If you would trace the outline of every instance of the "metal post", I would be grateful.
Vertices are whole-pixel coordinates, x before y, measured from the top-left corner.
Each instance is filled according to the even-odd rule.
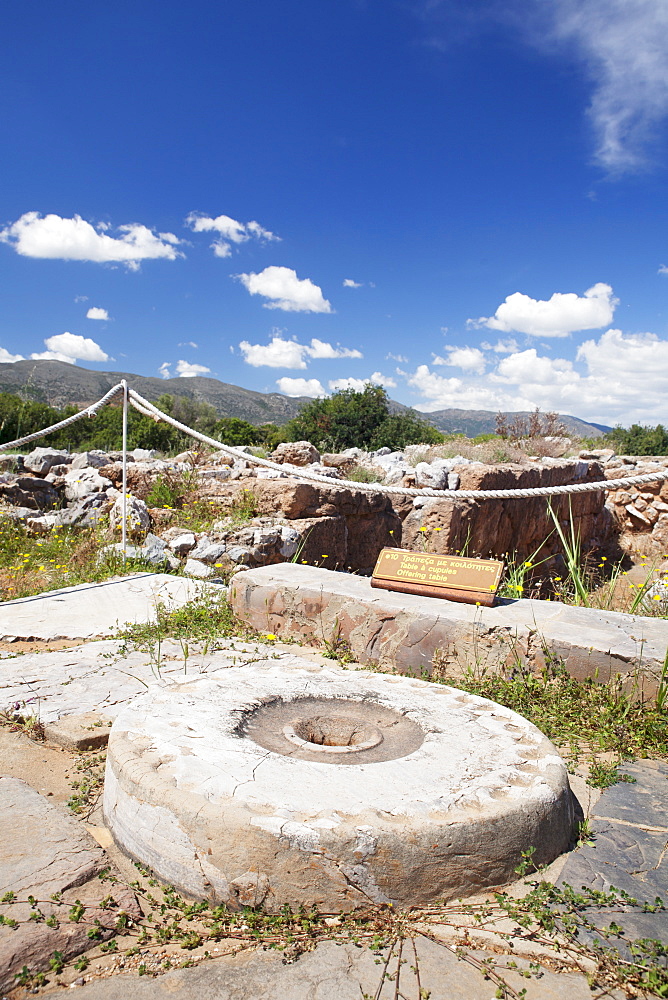
[[[123,409],[122,432],[122,546],[123,560],[126,561],[127,531],[127,430],[128,408],[128,386],[126,380],[122,380],[123,392]]]

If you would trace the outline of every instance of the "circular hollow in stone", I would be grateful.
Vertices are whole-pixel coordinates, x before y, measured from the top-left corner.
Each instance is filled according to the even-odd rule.
[[[356,764],[378,762],[402,757],[417,749],[422,744],[425,734],[418,724],[399,712],[370,700],[326,698],[316,698],[307,696],[288,701],[281,698],[275,698],[244,716],[240,729],[243,734],[265,749],[301,760],[321,761],[325,759],[338,764]]]
[[[335,912],[372,901],[406,907],[466,895],[511,881],[522,852],[534,846],[536,864],[548,863],[568,847],[573,825],[573,802],[565,766],[552,744],[527,720],[500,705],[449,687],[403,677],[319,666],[295,656],[220,670],[179,683],[155,687],[126,707],[116,720],[110,734],[104,795],[104,817],[119,847],[188,895],[232,906],[265,904],[270,909],[304,904]],[[345,741],[342,749],[312,740]]]
[[[341,753],[360,752],[377,746],[383,739],[382,733],[373,725],[355,723],[344,717],[329,717],[318,716],[305,719],[300,719],[293,725],[283,726],[283,733],[288,740],[301,748],[318,752]]]

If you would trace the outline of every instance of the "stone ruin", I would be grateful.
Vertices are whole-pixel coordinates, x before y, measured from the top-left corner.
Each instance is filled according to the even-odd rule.
[[[406,496],[382,492],[382,485],[409,485],[458,490],[519,489],[614,479],[665,469],[668,459],[632,459],[604,449],[573,459],[541,458],[518,464],[488,465],[459,456],[422,463],[415,445],[400,453],[383,449],[369,454],[353,448],[339,455],[320,455],[308,441],[280,445],[272,457],[285,466],[285,473],[221,453],[203,457],[187,452],[171,460],[160,460],[151,452],[135,448],[128,463],[130,553],[153,565],[205,578],[243,568],[293,561],[369,575],[382,546],[393,546],[439,553],[465,552],[476,555],[524,560],[539,548],[547,571],[553,570],[560,545],[544,498],[475,501]],[[2,514],[24,522],[30,532],[47,532],[54,526],[89,526],[109,517],[113,526],[120,527],[121,455],[113,452],[70,453],[38,447],[27,455],[1,457],[0,488]],[[607,551],[618,554],[632,548],[659,555],[668,549],[668,479],[633,489],[555,497],[551,507],[565,526],[572,517],[584,551]],[[207,531],[193,532],[178,524],[176,512],[147,507],[145,502],[159,476],[175,477],[196,471],[198,499],[211,502],[221,515]],[[353,465],[372,471],[381,479],[377,492],[308,482],[289,475],[293,469],[309,469],[336,480],[344,479]],[[224,513],[251,492],[257,515],[242,524]]]

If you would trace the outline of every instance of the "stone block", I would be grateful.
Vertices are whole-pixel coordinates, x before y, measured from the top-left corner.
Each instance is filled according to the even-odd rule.
[[[97,712],[87,712],[79,714],[62,716],[57,720],[46,724],[44,731],[46,739],[68,750],[79,751],[104,748],[107,744],[111,725],[111,720]]]
[[[561,659],[572,676],[605,679],[618,675],[638,678],[645,695],[651,698],[657,690],[668,642],[668,621],[536,600],[503,600],[491,609],[439,599],[372,589],[369,581],[359,576],[292,563],[253,569],[236,577],[230,588],[230,600],[237,614],[259,629],[270,630],[279,636],[309,640],[317,644],[336,635],[347,642],[356,661],[374,663],[418,676],[429,675],[435,651],[439,649],[439,665],[453,678],[461,677],[468,664],[497,669],[518,657],[532,666],[540,667],[545,650]]]

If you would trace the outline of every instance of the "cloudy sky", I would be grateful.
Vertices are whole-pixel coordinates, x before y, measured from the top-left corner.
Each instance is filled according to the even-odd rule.
[[[668,423],[668,203],[668,6],[664,0],[360,0],[227,0],[83,2],[5,5],[2,15],[0,278],[0,361],[51,357],[87,367],[169,377],[209,376],[257,390],[315,396],[369,381],[385,386],[392,397],[426,411],[445,408],[554,409],[605,424]]]

